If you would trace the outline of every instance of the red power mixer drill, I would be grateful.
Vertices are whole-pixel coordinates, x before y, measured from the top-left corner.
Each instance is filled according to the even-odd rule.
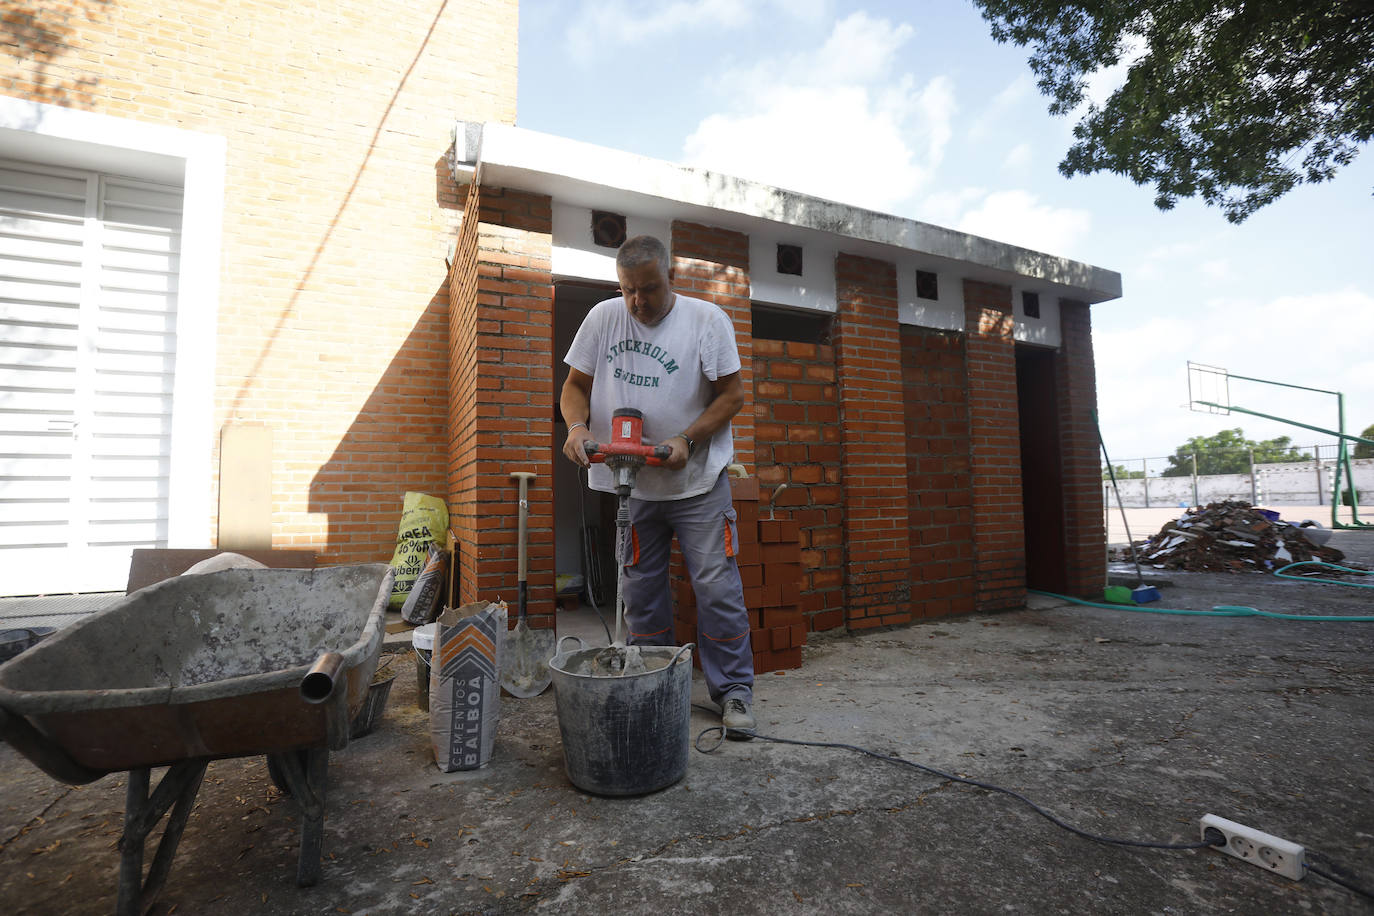
[[[624,612],[623,591],[623,551],[630,524],[628,502],[639,468],[646,466],[662,466],[671,455],[671,447],[664,445],[656,446],[643,444],[643,413],[635,408],[618,408],[613,413],[611,443],[599,443],[589,439],[583,442],[584,452],[592,463],[604,463],[612,473],[614,486],[618,497],[616,549],[617,575],[616,604],[616,625],[613,646],[623,651],[622,629]]]

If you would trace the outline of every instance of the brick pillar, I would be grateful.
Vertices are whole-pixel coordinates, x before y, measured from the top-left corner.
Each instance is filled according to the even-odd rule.
[[[1014,323],[1012,294],[1009,286],[964,280],[969,421],[976,580],[975,608],[982,611],[1024,606],[1026,592],[1019,422],[1013,328]]]
[[[518,580],[518,482],[509,476],[512,471],[531,471],[537,475],[530,485],[528,531],[528,605],[531,627],[553,626],[554,595],[552,467],[553,403],[553,291],[551,271],[551,202],[547,196],[475,185],[469,189],[451,272],[449,404],[449,508],[460,555],[460,601],[504,599],[511,604],[513,622]]]
[[[968,613],[974,609],[974,549],[970,479],[968,385],[963,334],[926,328],[902,327],[902,343],[910,543],[912,604],[913,616],[923,618]]]
[[[741,375],[746,403],[731,423],[736,459],[752,475],[755,458],[754,436],[752,348],[753,344],[749,265],[749,238],[742,233],[683,221],[674,221],[671,228],[671,250],[674,288],[686,295],[715,303],[729,314],[734,325],[737,346],[742,364]]]
[[[1105,559],[1106,541],[1101,496],[1101,466],[1095,416],[1096,407],[1095,364],[1092,345],[1090,308],[1086,303],[1060,299],[1061,344],[1056,372],[1064,498],[1066,580],[1069,594],[1081,596],[1100,595],[1105,585]]]
[[[842,253],[836,260],[837,308],[836,359],[843,453],[846,621],[851,629],[910,622],[911,616],[906,454],[898,300],[895,267],[890,263]]]
[[[834,347],[826,345],[756,338],[753,343],[755,379],[755,452],[758,465],[758,480],[769,516],[797,523],[804,572],[801,599],[809,630],[825,630],[844,626],[844,557],[842,457]],[[777,493],[777,506],[771,501]]]

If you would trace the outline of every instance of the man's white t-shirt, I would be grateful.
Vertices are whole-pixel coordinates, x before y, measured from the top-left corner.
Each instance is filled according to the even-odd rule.
[[[564,360],[569,366],[593,377],[589,420],[590,438],[602,443],[611,441],[610,421],[615,408],[632,407],[644,413],[644,438],[655,445],[685,430],[714,398],[713,382],[741,370],[731,319],[722,309],[712,303],[678,294],[669,314],[655,326],[646,326],[631,316],[622,296],[596,304],[580,327]],[[696,451],[681,471],[646,466],[638,471],[633,496],[652,501],[672,500],[708,493],[734,454],[731,426],[727,423],[707,441],[698,441]],[[589,486],[602,492],[614,492],[610,472],[598,462],[589,471]]]

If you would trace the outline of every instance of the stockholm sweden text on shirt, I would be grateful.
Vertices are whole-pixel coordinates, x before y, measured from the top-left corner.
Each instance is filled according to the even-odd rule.
[[[614,344],[607,350],[606,359],[608,364],[614,363],[618,357],[633,354],[649,357],[660,364],[666,373],[671,374],[680,368],[677,362],[670,357],[665,349],[657,345],[634,339],[625,339]],[[631,385],[655,388],[660,386],[661,377],[657,375],[647,375],[616,367],[614,371],[614,378]]]

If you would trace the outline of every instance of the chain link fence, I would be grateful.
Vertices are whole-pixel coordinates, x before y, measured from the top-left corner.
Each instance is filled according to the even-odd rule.
[[[1228,499],[1243,500],[1256,505],[1330,506],[1338,469],[1341,486],[1339,505],[1374,505],[1374,459],[1350,459],[1349,469],[1338,467],[1339,447],[1334,444],[1293,447],[1303,456],[1301,460],[1257,461],[1252,449],[1209,449],[1206,464],[1221,465],[1232,473],[1198,474],[1198,456],[1190,456],[1182,476],[1164,476],[1164,472],[1177,464],[1177,456],[1113,460],[1121,506],[1128,508],[1158,508],[1195,506]],[[1109,505],[1117,505],[1105,464],[1102,471],[1105,497]]]

